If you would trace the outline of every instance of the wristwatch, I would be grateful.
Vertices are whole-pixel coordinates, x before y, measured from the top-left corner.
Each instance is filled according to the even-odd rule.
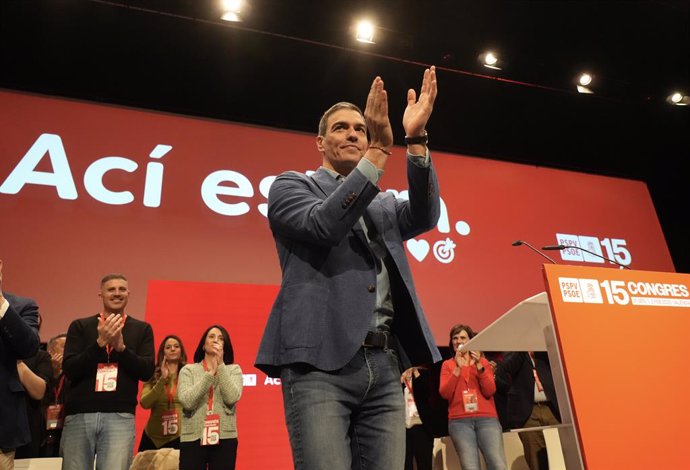
[[[423,135],[419,136],[405,136],[405,141],[407,145],[420,144],[426,145],[428,142],[428,135],[426,131],[427,130],[425,130]]]

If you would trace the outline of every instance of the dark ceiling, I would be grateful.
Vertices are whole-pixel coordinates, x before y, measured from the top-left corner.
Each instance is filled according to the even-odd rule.
[[[391,101],[391,115],[398,144],[403,134],[399,124],[406,88],[418,85],[423,65],[437,64],[440,93],[429,128],[432,148],[504,160],[640,179],[648,184],[678,272],[690,272],[689,162],[690,154],[690,107],[669,106],[664,99],[675,88],[690,94],[688,1],[481,1],[421,0],[379,1],[247,0],[251,7],[241,24],[219,22],[218,0],[99,1],[89,0],[3,0],[0,5],[0,87],[312,132],[323,110],[337,100],[364,103],[368,87],[375,74],[384,77]],[[365,13],[372,14],[380,27],[375,44],[365,45],[352,40],[351,24]],[[477,56],[489,46],[509,60],[501,72],[493,72],[477,64]],[[574,93],[573,76],[584,68],[596,78],[595,95]]]

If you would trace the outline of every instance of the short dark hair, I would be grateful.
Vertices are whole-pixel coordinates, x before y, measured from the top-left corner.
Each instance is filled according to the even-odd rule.
[[[227,331],[223,326],[217,325],[212,325],[206,329],[202,336],[194,354],[194,362],[197,363],[201,362],[204,358],[205,354],[204,347],[205,341],[208,334],[211,329],[216,328],[220,330],[223,336],[224,341],[223,348],[223,362],[226,364],[230,364],[234,363],[234,353],[230,337]]]
[[[49,339],[49,340],[47,344],[47,348],[51,348],[58,339],[67,337],[67,334],[65,333],[61,333]]]
[[[101,280],[101,284],[100,282],[101,287],[106,283],[111,280],[115,279],[119,279],[123,280],[127,282],[128,281],[126,277],[123,274],[119,273],[111,273],[104,276]]]
[[[364,114],[358,106],[352,103],[343,101],[335,104],[325,111],[321,118],[319,122],[318,132],[318,136],[324,136],[327,131],[327,122],[329,117],[335,112],[342,109],[349,109],[358,112],[364,119]]]
[[[453,346],[452,341],[453,337],[461,331],[465,330],[470,340],[477,334],[470,326],[463,324],[455,324],[451,329],[449,335],[449,346],[452,352],[453,350]]]

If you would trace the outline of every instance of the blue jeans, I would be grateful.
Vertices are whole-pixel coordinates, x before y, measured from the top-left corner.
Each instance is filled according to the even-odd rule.
[[[102,412],[69,415],[65,419],[61,442],[61,455],[63,459],[62,470],[87,470],[93,468],[94,456],[97,455],[96,462],[96,470],[128,470],[132,462],[135,436],[135,424],[134,415],[130,413]]]
[[[479,452],[480,448],[484,457],[488,470],[507,470],[503,441],[502,428],[497,418],[479,417],[477,418],[468,418],[454,419],[449,422],[449,433],[461,463],[462,470],[480,470],[480,459]]]
[[[292,449],[295,470],[379,470],[402,469],[404,465],[405,449],[404,401],[400,380],[400,371],[396,351],[387,349],[360,348],[351,361],[340,370],[329,372],[321,371],[305,365],[286,366],[281,373],[281,378],[286,421]]]

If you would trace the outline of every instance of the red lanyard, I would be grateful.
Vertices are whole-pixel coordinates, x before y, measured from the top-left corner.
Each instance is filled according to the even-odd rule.
[[[461,376],[464,381],[466,385],[466,389],[469,390],[470,388],[470,377],[471,375],[470,368],[472,365],[472,360],[468,352],[467,364],[460,367]]]
[[[175,393],[177,388],[178,380],[178,376],[176,376],[172,387],[170,388],[169,389],[168,384],[165,384],[165,388],[168,399],[168,409],[170,409],[174,400]]]
[[[468,389],[469,391],[470,385],[470,367],[471,366],[467,365],[461,367],[461,375],[466,385],[466,389]]]
[[[212,411],[213,407],[214,385],[212,384],[209,391],[209,395],[208,404],[207,403],[209,413]],[[206,373],[209,369],[205,360],[203,358],[202,363],[205,372],[206,370]]]
[[[410,393],[414,393],[412,391],[412,379],[410,378],[405,377],[404,379],[404,383],[406,386],[406,387]]]
[[[108,358],[108,364],[110,361],[110,354],[113,348],[108,342],[105,347]],[[101,312],[100,315],[100,319],[105,322],[105,317],[103,312]],[[123,328],[124,326],[125,321],[126,323],[127,315],[126,314],[123,314]]]
[[[54,392],[55,400],[54,404],[57,404],[59,395],[60,395],[64,383],[65,377],[64,373],[63,373],[60,378],[57,388],[54,389]]]
[[[536,365],[534,357],[534,353],[531,351],[529,351],[529,355],[532,363],[532,368],[536,386],[538,391],[541,392],[544,390],[536,369]]]

